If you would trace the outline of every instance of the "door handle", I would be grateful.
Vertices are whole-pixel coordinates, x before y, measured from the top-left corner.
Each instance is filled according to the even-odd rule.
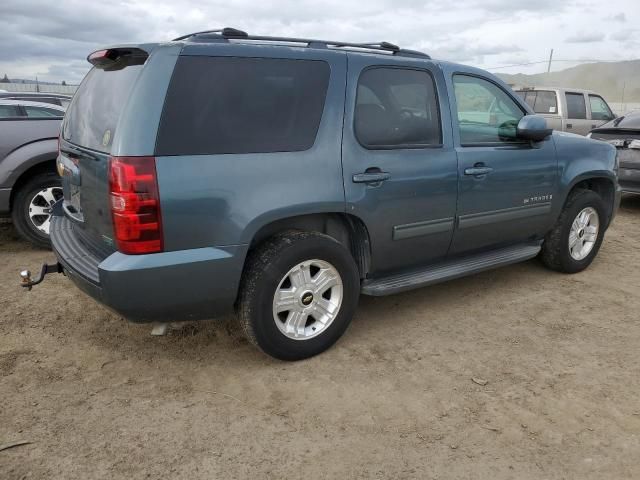
[[[381,171],[367,171],[363,173],[354,174],[352,178],[353,183],[379,183],[387,180],[391,177],[390,173]]]
[[[485,175],[490,173],[494,170],[490,167],[482,166],[473,166],[475,167],[465,169],[464,172],[465,175],[471,175],[476,176]]]
[[[571,129],[572,128],[572,124],[570,123],[569,123],[566,125],[567,129]]]

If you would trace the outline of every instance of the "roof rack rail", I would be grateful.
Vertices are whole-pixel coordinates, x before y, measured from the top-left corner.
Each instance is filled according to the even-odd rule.
[[[244,31],[233,28],[227,27],[219,29],[200,31],[178,37],[172,41],[179,41],[188,39],[194,37],[200,37],[224,40],[250,40],[271,42],[294,43],[301,43],[312,48],[348,48],[361,50],[382,51],[396,55],[416,56],[428,59],[432,58],[428,54],[418,51],[400,48],[399,46],[385,41],[380,42],[360,43],[342,42],[312,39],[289,37],[265,36],[260,36],[250,35]]]

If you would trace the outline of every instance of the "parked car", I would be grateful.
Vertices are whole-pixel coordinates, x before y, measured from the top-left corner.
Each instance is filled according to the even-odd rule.
[[[547,125],[555,130],[585,135],[591,130],[615,118],[611,109],[603,97],[593,91],[577,89],[549,87],[524,87],[514,90],[532,108],[534,112],[541,115],[547,119]]]
[[[249,340],[274,357],[293,361],[318,354],[333,344],[349,326],[360,295],[388,295],[539,256],[550,269],[571,273],[581,271],[594,260],[619,203],[615,148],[605,143],[553,131],[507,85],[491,74],[475,68],[434,60],[424,54],[383,42],[377,45],[254,36],[232,29],[187,35],[169,43],[107,48],[87,57],[94,66],[76,93],[63,122],[58,165],[63,174],[64,200],[57,205],[51,228],[53,248],[59,263],[43,267],[43,274],[62,270],[80,289],[133,322],[157,322],[209,318],[234,311]],[[24,272],[24,285],[29,288],[43,279]]]
[[[620,186],[623,192],[640,194],[640,111],[632,111],[623,116],[617,118],[591,131],[588,136],[592,138],[610,143],[618,149],[619,167],[619,172],[618,176]]]
[[[5,99],[10,99],[24,101],[31,101],[51,104],[67,108],[71,100],[72,96],[64,94],[50,93],[22,92],[0,92],[0,100]]]
[[[60,119],[64,116],[65,108],[54,104],[39,102],[0,98],[0,118],[21,118],[25,117],[32,118],[39,118],[56,117]]]
[[[28,101],[10,100],[0,98],[0,216],[11,216],[17,232],[25,239],[37,246],[46,248],[50,247],[49,234],[51,206],[62,197],[61,178],[56,174],[55,163],[60,125],[65,112],[64,108],[53,104]]]

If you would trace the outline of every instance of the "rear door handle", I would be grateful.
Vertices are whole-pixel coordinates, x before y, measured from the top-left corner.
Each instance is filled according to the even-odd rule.
[[[465,175],[472,175],[474,176],[485,175],[490,173],[494,170],[490,167],[480,166],[473,166],[475,167],[465,169],[464,172]]]
[[[387,172],[377,171],[379,172],[369,172],[354,174],[352,178],[353,183],[379,183],[385,181],[389,179],[391,175]]]

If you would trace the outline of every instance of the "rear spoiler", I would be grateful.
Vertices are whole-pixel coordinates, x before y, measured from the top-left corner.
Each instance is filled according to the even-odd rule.
[[[137,47],[113,47],[96,51],[88,55],[87,61],[97,68],[108,70],[118,70],[133,65],[140,65],[144,63],[148,57],[149,53],[141,48]]]

